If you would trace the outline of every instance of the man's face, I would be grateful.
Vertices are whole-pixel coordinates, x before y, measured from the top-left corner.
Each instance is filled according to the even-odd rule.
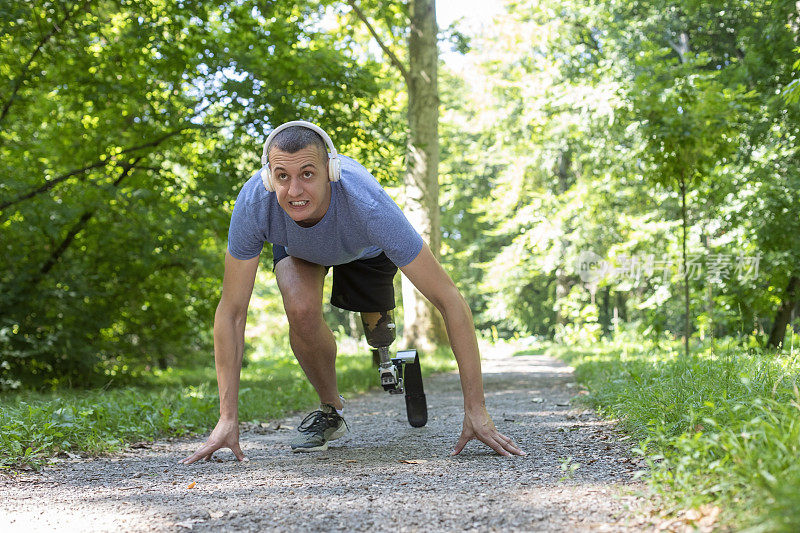
[[[269,163],[272,175],[272,181],[279,204],[295,222],[304,227],[312,226],[323,218],[330,204],[331,192],[327,168],[326,159],[316,146],[311,145],[294,153],[284,152],[275,147],[270,150]]]

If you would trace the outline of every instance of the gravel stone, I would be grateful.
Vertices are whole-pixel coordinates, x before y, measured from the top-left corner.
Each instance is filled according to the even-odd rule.
[[[492,531],[641,531],[652,527],[651,495],[633,475],[643,467],[640,460],[631,458],[631,443],[615,426],[573,400],[581,393],[568,366],[544,355],[506,356],[489,352],[483,362],[487,406],[499,430],[514,439],[529,455],[505,458],[473,440],[458,457],[449,455],[460,433],[464,407],[457,373],[426,377],[425,385],[429,406],[429,423],[423,428],[411,428],[405,419],[404,398],[376,391],[348,400],[345,415],[352,431],[321,453],[293,454],[287,444],[304,412],[266,423],[243,424],[240,442],[249,461],[238,463],[228,449],[217,453],[214,460],[181,466],[177,461],[193,452],[203,441],[199,437],[132,445],[125,453],[94,459],[68,456],[40,472],[0,479],[0,530],[5,531],[277,531]]]

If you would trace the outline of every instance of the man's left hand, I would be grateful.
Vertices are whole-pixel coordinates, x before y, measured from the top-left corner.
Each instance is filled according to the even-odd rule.
[[[462,433],[451,455],[455,455],[459,454],[470,440],[476,439],[482,442],[494,450],[499,454],[504,456],[519,455],[527,455],[524,451],[517,447],[511,438],[505,436],[497,430],[490,416],[484,407],[475,411],[465,411]]]

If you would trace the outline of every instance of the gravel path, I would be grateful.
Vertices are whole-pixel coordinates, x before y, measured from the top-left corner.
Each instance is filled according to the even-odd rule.
[[[472,441],[458,457],[448,456],[460,432],[463,409],[457,374],[438,375],[426,379],[430,420],[425,428],[412,428],[406,423],[403,399],[378,391],[348,400],[345,414],[352,431],[319,454],[291,454],[287,444],[302,414],[243,430],[240,442],[249,462],[237,463],[227,449],[212,461],[187,466],[176,463],[202,443],[200,438],[155,443],[114,456],[92,460],[70,458],[37,474],[0,480],[0,531],[72,530],[89,531],[257,531],[272,530],[363,531],[368,530],[425,531],[483,530],[489,531],[639,531],[651,524],[643,511],[648,502],[636,494],[645,490],[632,476],[641,467],[629,454],[630,442],[592,412],[569,404],[580,391],[568,366],[543,355],[507,356],[488,354],[483,362],[487,404],[499,430],[514,439],[529,455],[505,458]],[[568,457],[581,466],[573,471],[563,459]]]

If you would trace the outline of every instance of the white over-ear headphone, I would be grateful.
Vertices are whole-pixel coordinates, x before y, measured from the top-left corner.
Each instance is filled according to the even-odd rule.
[[[329,181],[334,182],[339,180],[341,176],[341,166],[336,149],[327,133],[319,127],[307,121],[290,121],[279,126],[271,132],[264,144],[261,161],[262,165],[261,176],[263,184],[266,190],[272,192],[274,188],[272,181],[271,171],[268,160],[268,153],[269,147],[276,134],[283,130],[293,126],[299,126],[307,128],[315,132],[321,136],[329,152],[328,171],[329,177]]]

